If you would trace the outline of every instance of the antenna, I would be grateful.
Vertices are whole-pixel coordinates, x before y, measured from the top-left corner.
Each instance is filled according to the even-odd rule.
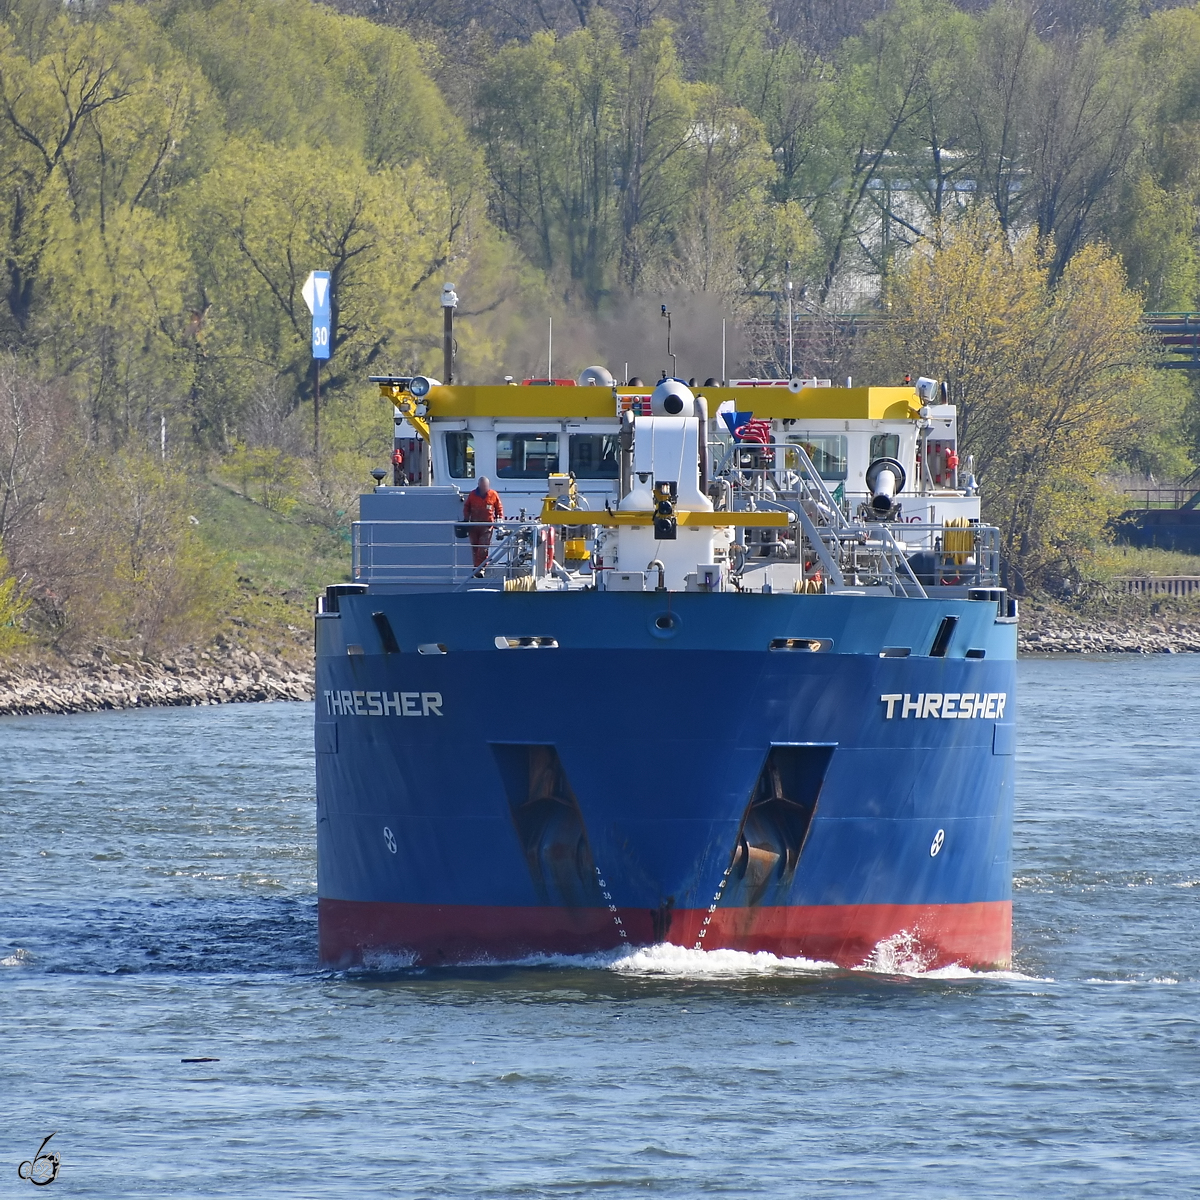
[[[664,303],[661,307],[661,313],[667,322],[667,355],[672,358],[672,377],[678,377],[677,362],[677,356],[671,351],[671,314]]]
[[[549,320],[548,351],[548,366],[547,377],[549,381],[553,379],[552,363],[553,343],[553,323],[552,316]]]
[[[722,330],[721,351],[722,355],[721,368],[721,378],[722,386],[725,386],[727,381],[726,366],[726,319],[722,318]]]

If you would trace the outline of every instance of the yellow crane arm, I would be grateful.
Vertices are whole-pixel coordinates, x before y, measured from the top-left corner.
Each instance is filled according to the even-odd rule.
[[[624,510],[616,511],[555,508],[553,498],[546,498],[539,518],[543,524],[563,526],[578,525],[599,525],[609,527],[647,526],[653,524],[655,513],[651,510]],[[742,512],[687,510],[675,510],[673,514],[678,525],[697,528],[716,527],[785,528],[790,524],[791,514],[787,512]]]
[[[388,400],[417,431],[427,443],[431,445],[431,433],[428,420],[417,412],[418,401],[405,389],[398,385],[380,383],[379,388],[381,396]]]

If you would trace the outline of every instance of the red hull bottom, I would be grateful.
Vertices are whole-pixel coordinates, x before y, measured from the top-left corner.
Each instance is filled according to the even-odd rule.
[[[708,910],[677,910],[664,915],[644,909],[618,910],[622,935],[613,913],[604,908],[570,909],[558,907],[482,907],[351,901],[321,898],[318,907],[320,956],[323,963],[339,967],[353,966],[372,956],[395,956],[412,965],[443,965],[491,960],[509,961],[535,954],[575,955],[658,942],[809,958],[848,968],[874,963],[887,971],[888,956],[876,954],[876,948],[894,938],[903,943],[903,958],[927,970],[956,964],[981,969],[1007,968],[1011,962],[1011,901],[934,905],[875,905],[736,908]]]

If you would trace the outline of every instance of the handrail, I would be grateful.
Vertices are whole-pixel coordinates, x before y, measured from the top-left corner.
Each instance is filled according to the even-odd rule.
[[[373,520],[352,522],[353,578],[372,578],[378,582],[460,590],[475,580],[497,580],[497,568],[505,579],[527,574],[540,578],[538,546],[539,523],[533,519],[502,518],[492,522],[472,522],[452,519],[432,520]],[[484,561],[477,566],[474,561],[475,545],[468,539],[455,536],[459,529],[486,529],[491,532]]]
[[[785,511],[794,513],[809,542],[835,586],[845,586],[844,576],[836,559],[830,551],[816,524],[801,504],[793,508],[781,502],[774,502],[761,498],[757,502],[764,504],[776,511]]]
[[[917,598],[928,599],[926,591],[914,572],[906,554],[902,550],[892,530],[885,525],[880,528],[887,540],[893,553],[896,557],[891,561],[894,569],[896,560],[902,564],[905,572],[916,590]],[[896,580],[904,590],[907,596],[909,593],[897,571]]]
[[[974,523],[970,547],[944,548],[945,525],[938,523],[851,522],[843,516],[837,525],[819,523],[809,499],[815,494],[803,489],[784,498],[755,497],[759,519],[792,514],[794,536],[763,538],[758,544],[747,538],[747,546],[762,545],[764,557],[747,557],[732,568],[738,578],[767,566],[789,567],[803,580],[805,557],[820,569],[832,592],[848,587],[884,586],[897,595],[927,599],[945,585],[959,587],[999,585],[999,529]],[[562,586],[584,586],[590,578],[552,570],[545,555],[548,529],[537,520],[506,518],[491,523],[447,520],[356,521],[352,527],[354,579],[361,581],[428,590],[461,591],[478,581],[478,586],[496,588],[520,577],[539,588],[551,572]],[[455,537],[455,527],[490,529],[492,536],[486,540]],[[726,512],[730,524],[738,526],[752,513]],[[482,545],[487,549],[478,566],[474,558]]]
[[[799,455],[800,465],[808,474],[810,484],[815,486],[822,500],[834,518],[833,523],[834,528],[845,528],[849,523],[840,506],[829,490],[823,477],[819,474],[803,446],[798,443],[779,443],[786,451],[794,451]],[[784,470],[793,470],[787,467],[785,460]]]
[[[732,472],[741,475],[748,471],[754,474],[777,476],[782,472],[795,474],[806,490],[817,493],[812,497],[815,503],[823,503],[830,513],[835,527],[842,528],[849,524],[838,503],[801,443],[776,441],[771,443],[738,442],[729,447],[712,476],[716,479]],[[755,468],[732,467],[736,453],[748,451],[771,451],[773,458],[780,450],[797,455],[797,463],[795,467],[775,465]]]

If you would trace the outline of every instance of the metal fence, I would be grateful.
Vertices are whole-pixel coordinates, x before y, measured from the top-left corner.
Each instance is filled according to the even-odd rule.
[[[1167,595],[1183,597],[1200,595],[1200,576],[1140,576],[1115,578],[1111,581],[1115,589],[1122,592],[1133,594]]]
[[[1178,509],[1182,507],[1197,494],[1197,483],[1186,486],[1162,486],[1138,488],[1122,488],[1119,493],[1130,502],[1129,507],[1143,509]]]

